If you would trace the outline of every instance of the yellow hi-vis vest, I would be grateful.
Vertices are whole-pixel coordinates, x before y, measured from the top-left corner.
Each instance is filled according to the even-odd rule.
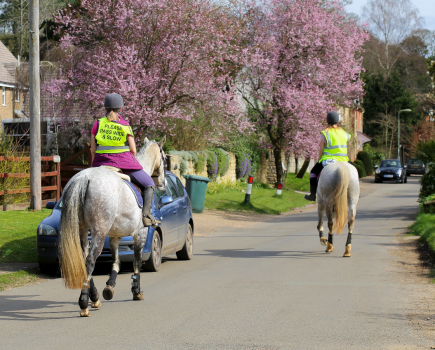
[[[130,151],[127,139],[128,134],[133,135],[131,127],[119,124],[114,122],[110,122],[106,117],[99,119],[99,126],[97,134],[95,137],[97,145],[96,153],[121,153]]]
[[[332,129],[322,131],[321,134],[325,135],[326,143],[322,157],[319,162],[329,159],[337,161],[343,161],[348,162],[349,160],[347,153],[347,143],[351,137],[348,133],[341,129],[334,129],[330,128]]]

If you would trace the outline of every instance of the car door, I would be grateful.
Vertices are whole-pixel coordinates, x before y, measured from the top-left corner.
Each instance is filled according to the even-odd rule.
[[[181,196],[175,182],[174,184],[174,180],[173,177],[169,175],[166,176],[167,182],[167,189],[170,193],[172,197],[174,200],[173,205],[174,203],[174,209],[176,205],[177,228],[177,240],[176,245],[178,245],[181,240],[180,236],[181,236],[180,232],[182,227],[184,226],[184,220],[185,214],[183,214],[185,209],[183,208],[185,204],[184,202],[183,204],[183,196]]]
[[[177,217],[182,221],[179,224],[179,238],[180,244],[184,244],[186,238],[188,221],[187,215],[188,211],[187,206],[188,208],[188,197],[185,191],[184,187],[179,179],[175,176],[170,176],[176,185],[178,192],[180,196],[180,200],[179,213]]]
[[[178,238],[177,213],[177,204],[173,202],[162,205],[161,198],[164,196],[168,196],[172,195],[166,189],[163,191],[156,189],[156,202],[159,209],[160,216],[159,219],[161,222],[160,227],[161,225],[163,235],[162,250],[163,252],[168,249],[175,246],[178,242]]]

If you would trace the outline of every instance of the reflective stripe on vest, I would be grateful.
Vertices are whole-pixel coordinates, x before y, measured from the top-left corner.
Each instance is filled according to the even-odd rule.
[[[128,145],[127,137],[129,134],[133,136],[133,134],[130,125],[123,125],[115,122],[111,122],[105,117],[100,119],[99,120],[99,126],[97,134],[95,137],[97,145],[96,153],[110,153],[110,154],[127,152],[131,149]]]
[[[338,161],[348,161],[349,159],[347,153],[347,142],[352,137],[341,129],[334,129],[330,133],[330,130],[320,132],[325,136],[326,143],[322,157],[319,162],[329,159],[332,159]]]

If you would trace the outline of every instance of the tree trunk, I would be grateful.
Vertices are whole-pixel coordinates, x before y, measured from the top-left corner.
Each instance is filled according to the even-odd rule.
[[[295,174],[299,173],[298,172],[298,158],[295,158]]]
[[[281,150],[274,147],[273,152],[275,160],[276,172],[277,179],[277,183],[281,182],[282,184],[283,176],[283,171],[281,157]]]
[[[306,172],[309,165],[310,160],[305,160],[302,166],[300,171],[297,174],[296,178],[298,178],[302,179],[304,176]]]

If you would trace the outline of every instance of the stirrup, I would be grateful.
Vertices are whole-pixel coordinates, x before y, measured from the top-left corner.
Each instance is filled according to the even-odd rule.
[[[316,194],[306,194],[304,198],[305,199],[311,201],[316,201]]]

